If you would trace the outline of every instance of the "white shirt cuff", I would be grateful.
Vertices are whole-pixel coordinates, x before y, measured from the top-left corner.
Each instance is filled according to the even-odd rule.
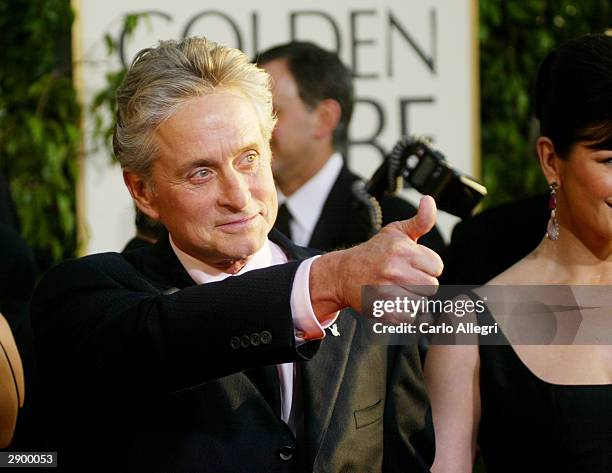
[[[325,338],[325,329],[331,326],[337,319],[339,312],[335,312],[326,316],[322,322],[319,322],[314,313],[311,302],[309,287],[309,279],[310,269],[313,261],[320,256],[315,256],[302,262],[297,269],[292,288],[290,303],[294,327],[294,334],[296,342],[298,346],[307,341]]]

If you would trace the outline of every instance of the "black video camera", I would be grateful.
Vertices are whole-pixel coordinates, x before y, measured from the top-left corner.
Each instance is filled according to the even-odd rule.
[[[403,187],[412,187],[421,193],[432,196],[435,200],[439,209],[462,218],[469,216],[474,208],[487,193],[486,187],[481,184],[474,179],[454,169],[446,160],[445,156],[433,147],[429,141],[421,137],[408,136],[403,138],[396,144],[391,152],[366,185],[366,191],[377,199],[385,193],[395,193],[400,186],[400,181],[403,180]]]

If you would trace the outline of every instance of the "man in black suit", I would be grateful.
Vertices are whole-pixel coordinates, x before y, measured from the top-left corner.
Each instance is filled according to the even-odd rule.
[[[273,171],[279,192],[280,209],[276,227],[298,244],[326,251],[351,246],[370,238],[378,225],[413,217],[417,210],[404,199],[393,195],[385,195],[377,202],[363,191],[357,183],[361,179],[349,170],[344,160],[348,143],[348,129],[354,105],[354,94],[351,72],[340,60],[337,55],[308,42],[290,42],[270,49],[258,55],[257,61],[273,78],[273,101],[278,120],[271,142],[273,157]],[[436,228],[422,238],[421,243],[439,252],[444,249],[444,241]]]
[[[410,351],[371,343],[366,319],[344,307],[359,309],[362,284],[435,284],[443,264],[433,251],[415,242],[435,224],[434,199],[423,198],[416,218],[387,226],[370,241],[354,248],[315,257],[272,229],[277,210],[269,141],[274,122],[268,76],[238,51],[197,37],[180,42],[168,41],[138,54],[117,94],[118,109],[113,148],[123,168],[125,182],[139,210],[164,224],[168,232],[150,249],[94,255],[61,264],[46,275],[36,290],[32,313],[48,409],[49,448],[58,450],[60,469],[84,471],[209,472],[249,472],[426,471],[433,454],[431,441],[423,431],[428,405],[415,346]]]

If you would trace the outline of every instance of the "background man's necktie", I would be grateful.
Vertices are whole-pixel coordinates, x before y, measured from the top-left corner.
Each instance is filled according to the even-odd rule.
[[[291,234],[290,225],[289,225],[293,218],[287,207],[285,203],[279,205],[278,214],[274,227],[281,232],[289,238],[292,238]]]

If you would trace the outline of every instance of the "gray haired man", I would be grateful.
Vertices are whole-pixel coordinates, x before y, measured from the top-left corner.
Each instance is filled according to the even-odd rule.
[[[240,52],[196,37],[179,42],[168,41],[138,54],[117,94],[118,108],[114,147],[124,172],[124,180],[140,212],[163,223],[168,232],[150,249],[95,255],[63,263],[48,273],[39,286],[33,302],[33,317],[49,423],[49,447],[58,451],[60,467],[66,470],[171,472],[398,471],[426,471],[432,447],[421,436],[428,404],[416,351],[367,343],[366,319],[346,307],[360,311],[360,289],[363,284],[436,284],[443,265],[437,255],[416,241],[435,224],[435,203],[426,197],[414,219],[390,225],[371,240],[355,248],[319,256],[295,245],[272,228],[277,211],[269,142],[274,123],[268,75]]]

